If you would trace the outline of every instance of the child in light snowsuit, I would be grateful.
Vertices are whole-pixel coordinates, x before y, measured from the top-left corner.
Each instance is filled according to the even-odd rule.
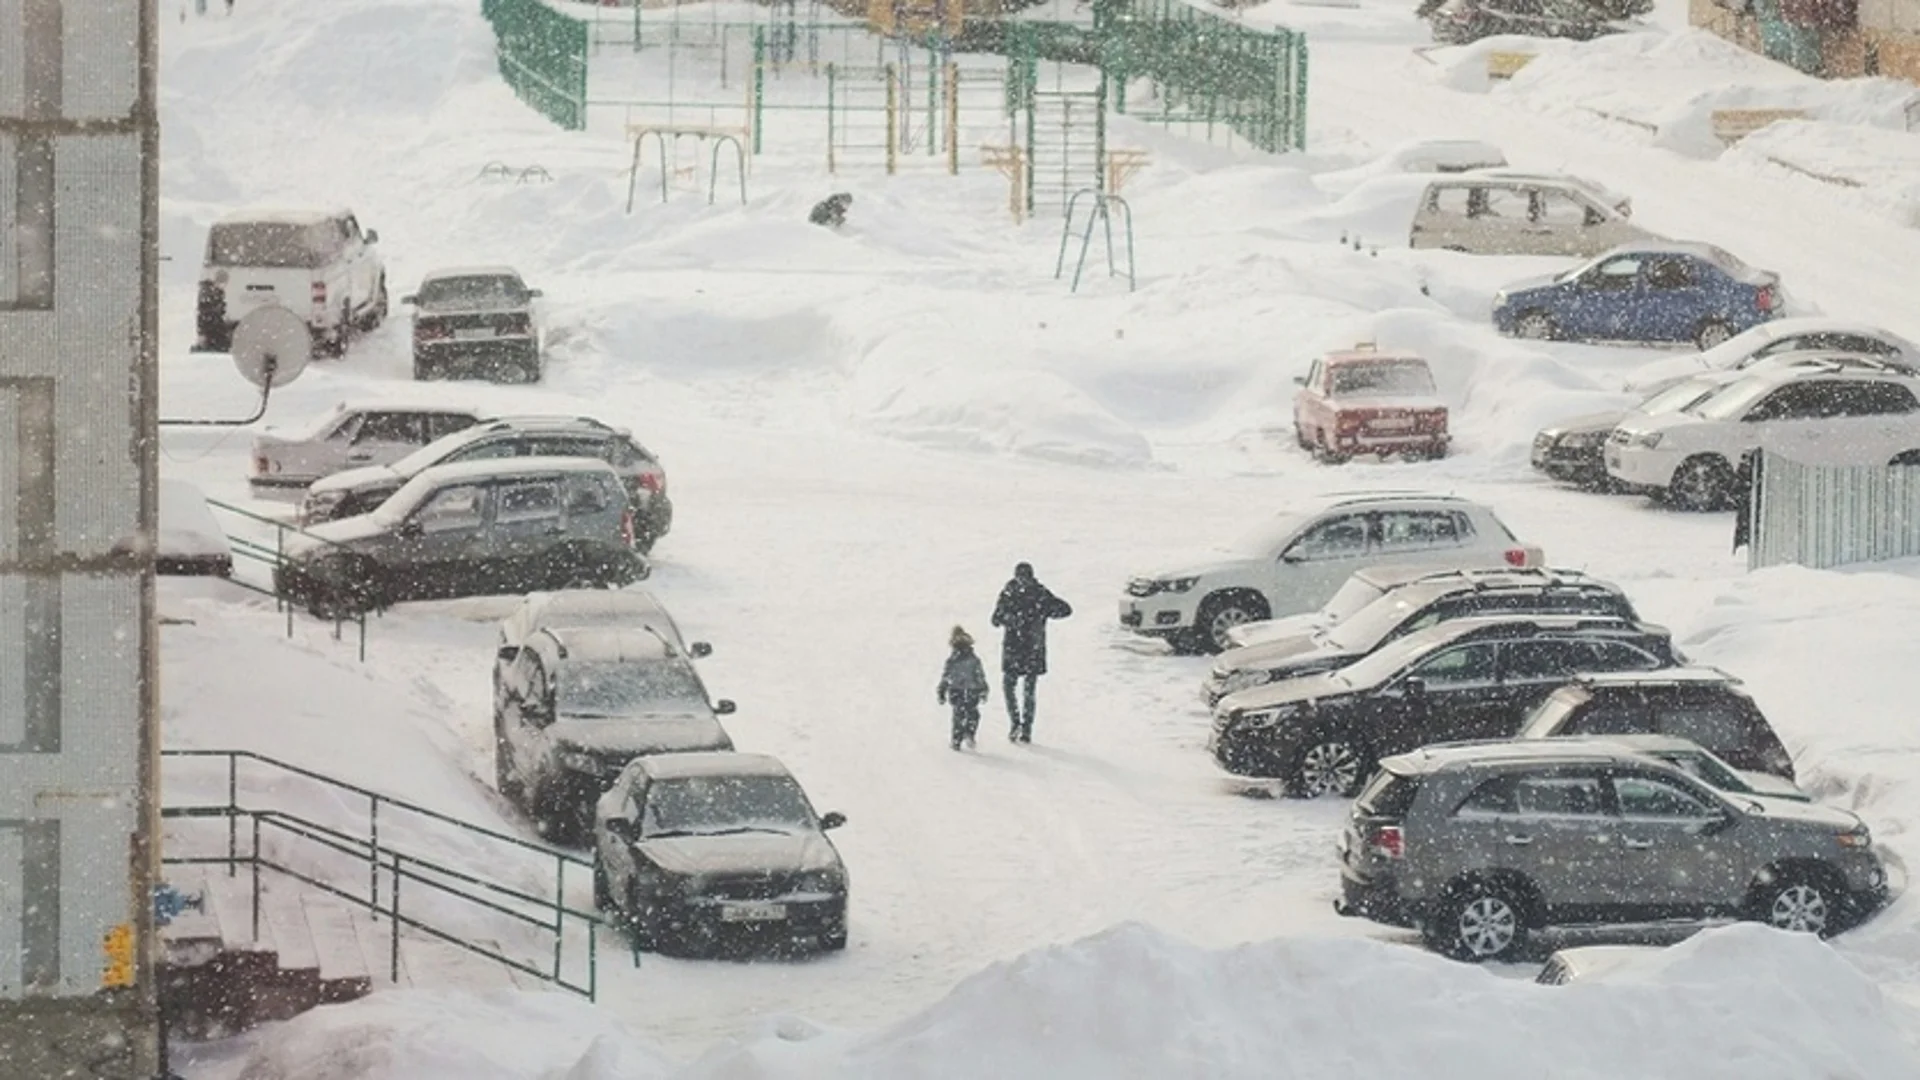
[[[959,751],[963,742],[971,748],[979,721],[979,707],[988,695],[988,683],[982,663],[973,650],[973,639],[963,628],[955,626],[950,635],[951,652],[945,663],[943,673],[937,689],[937,701],[952,708],[951,748]]]

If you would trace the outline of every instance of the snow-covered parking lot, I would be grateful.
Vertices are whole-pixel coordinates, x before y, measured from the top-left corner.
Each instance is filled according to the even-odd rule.
[[[441,265],[511,263],[546,293],[551,354],[539,388],[443,388],[513,412],[582,413],[630,427],[667,467],[678,515],[649,582],[691,637],[715,643],[703,677],[741,708],[725,722],[739,748],[776,754],[847,828],[833,834],[851,872],[851,943],[845,954],[778,962],[603,958],[597,1005],[536,993],[397,990],[188,1052],[185,1075],[211,1078],[1080,1077],[1888,1077],[1920,1074],[1920,908],[1909,894],[1830,946],[1749,926],[1703,934],[1620,986],[1532,987],[1533,965],[1475,969],[1422,953],[1416,935],[1336,916],[1338,800],[1291,801],[1224,775],[1206,755],[1201,659],[1174,656],[1121,630],[1114,609],[1128,575],[1190,560],[1310,494],[1381,487],[1457,493],[1485,502],[1549,560],[1616,582],[1693,657],[1742,677],[1790,748],[1807,790],[1868,820],[1900,890],[1920,858],[1920,672],[1911,661],[1920,565],[1747,572],[1728,519],[1554,486],[1527,467],[1534,431],[1563,417],[1629,404],[1622,379],[1659,352],[1498,338],[1487,321],[1495,290],[1566,262],[1407,250],[1399,205],[1316,177],[1354,172],[1403,139],[1459,136],[1499,145],[1515,166],[1585,175],[1632,196],[1635,222],[1670,236],[1710,241],[1780,275],[1795,305],[1920,336],[1911,301],[1920,251],[1897,180],[1857,189],[1824,185],[1744,150],[1715,156],[1690,135],[1729,79],[1815,110],[1820,131],[1793,144],[1804,155],[1898,114],[1895,84],[1820,85],[1685,29],[1680,6],[1662,5],[1662,32],[1549,49],[1510,82],[1488,87],[1474,48],[1415,55],[1426,30],[1398,0],[1338,8],[1271,1],[1246,18],[1304,27],[1313,43],[1310,152],[1273,158],[1114,120],[1113,142],[1152,152],[1130,189],[1138,246],[1138,291],[1091,268],[1077,295],[1052,277],[1058,217],[1013,224],[994,171],[825,174],[820,146],[771,128],[744,207],[686,193],[624,213],[629,149],[616,130],[564,134],[519,103],[495,73],[491,34],[474,0],[242,0],[233,17],[163,19],[163,415],[238,415],[250,399],[225,356],[189,353],[199,253],[210,221],[241,205],[345,205],[376,230],[396,295]],[[490,671],[504,599],[406,605],[370,621],[365,662],[327,627],[222,585],[166,582],[163,692],[168,746],[254,749],[507,832],[529,825],[493,793]],[[1421,464],[1317,465],[1291,437],[1292,382],[1318,354],[1365,340],[1426,355],[1453,413],[1453,455]],[[1054,627],[1032,746],[1003,741],[997,676],[977,752],[952,753],[934,695],[949,626],[966,625],[998,661],[987,618],[1000,585],[1023,559],[1076,611]],[[398,318],[274,394],[267,423],[295,424],[344,398],[377,399],[410,384],[408,326]],[[244,503],[251,432],[168,431],[162,473]],[[475,178],[493,160],[544,166],[552,183],[489,185]],[[843,230],[807,225],[809,206],[838,189],[856,196]],[[1642,117],[1668,136],[1594,114]]]

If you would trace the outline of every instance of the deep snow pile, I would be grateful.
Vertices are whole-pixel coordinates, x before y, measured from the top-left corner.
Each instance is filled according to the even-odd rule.
[[[1920,1072],[1911,1015],[1819,940],[1748,925],[1705,932],[1605,983],[1552,988],[1506,978],[1401,946],[1361,940],[1286,939],[1206,950],[1135,923],[990,966],[918,1015],[866,1036],[791,1020],[769,1023],[761,1036],[676,1068],[596,1010],[548,995],[381,994],[359,1003],[316,1010],[259,1039],[238,1080],[927,1080],[1033,1076],[1061,1080],[1321,1078],[1342,1075],[1472,1080],[1619,1080],[1803,1080],[1808,1077],[1901,1080]]]

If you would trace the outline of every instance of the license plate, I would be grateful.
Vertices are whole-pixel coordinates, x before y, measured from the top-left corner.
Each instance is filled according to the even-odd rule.
[[[495,336],[494,330],[490,328],[462,328],[455,331],[455,337],[462,340],[483,339],[491,338]]]
[[[722,920],[728,922],[759,922],[784,920],[787,916],[786,906],[778,903],[728,903],[722,905],[721,912]]]
[[[1371,430],[1382,431],[1403,431],[1411,429],[1414,425],[1413,419],[1409,417],[1403,418],[1384,418],[1371,421],[1368,426]]]

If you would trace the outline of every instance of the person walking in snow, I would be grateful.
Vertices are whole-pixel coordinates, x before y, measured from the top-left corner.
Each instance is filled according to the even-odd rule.
[[[1002,671],[1004,696],[1011,723],[1009,741],[1030,744],[1033,727],[1037,677],[1047,672],[1046,625],[1049,620],[1070,617],[1072,608],[1037,580],[1031,563],[1021,562],[1016,566],[1013,578],[1003,587],[992,616],[992,624],[1003,629]]]
[[[952,708],[951,748],[960,750],[963,742],[972,748],[980,717],[979,706],[988,696],[989,685],[982,663],[973,650],[973,639],[962,627],[954,626],[950,635],[950,650],[937,691],[937,701]]]

